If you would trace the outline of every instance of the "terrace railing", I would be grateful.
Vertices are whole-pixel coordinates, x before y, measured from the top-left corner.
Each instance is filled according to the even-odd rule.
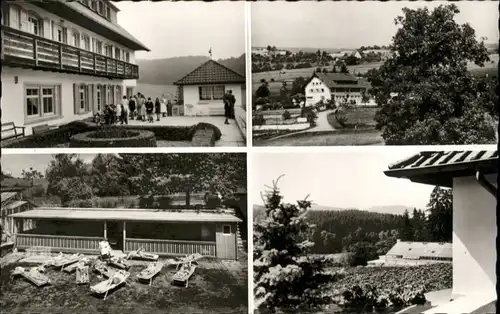
[[[50,247],[52,251],[88,253],[95,253],[99,251],[99,242],[104,239],[100,237],[91,237],[69,236],[48,235],[28,234],[17,234],[15,237],[15,246],[19,249],[25,249],[33,247]]]
[[[41,37],[33,34],[21,31],[5,26],[1,26],[2,36],[2,64],[7,65],[29,67],[40,69],[81,74],[111,78],[130,79],[139,79],[139,71],[137,65],[105,56]]]
[[[141,247],[142,247],[144,251],[160,255],[182,256],[194,253],[198,253],[204,256],[215,257],[216,255],[216,242],[204,241],[188,241],[168,240],[146,239],[142,239],[126,238],[125,243],[125,252],[135,251]]]

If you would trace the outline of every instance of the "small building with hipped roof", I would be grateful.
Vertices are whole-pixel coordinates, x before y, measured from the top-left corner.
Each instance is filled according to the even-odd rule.
[[[173,84],[178,85],[178,100],[183,107],[185,116],[220,116],[224,115],[224,104],[223,99],[224,95],[227,91],[231,91],[235,98],[235,106],[242,106],[245,102],[245,76],[211,59],[210,59]]]

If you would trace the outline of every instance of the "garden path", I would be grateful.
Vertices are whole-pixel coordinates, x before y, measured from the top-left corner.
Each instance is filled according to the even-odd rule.
[[[316,132],[330,132],[335,130],[332,125],[331,126],[327,119],[329,113],[333,112],[333,110],[324,110],[326,111],[319,112],[317,113],[316,126],[314,127],[309,128],[305,130],[285,134],[275,137],[272,138],[272,140],[292,136],[298,134]]]
[[[173,116],[169,117],[163,117],[158,121],[154,121],[154,125],[179,126],[188,126],[203,122],[213,124],[219,128],[222,134],[220,139],[214,145],[220,147],[235,146],[246,146],[246,142],[234,120],[230,120],[230,124],[224,124],[225,117],[213,116],[192,117],[186,116]],[[148,124],[148,122],[136,120],[129,120],[129,125],[139,125]]]

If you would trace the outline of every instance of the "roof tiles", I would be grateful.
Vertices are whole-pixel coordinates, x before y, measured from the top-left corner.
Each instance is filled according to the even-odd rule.
[[[389,166],[389,170],[398,170],[440,166],[452,165],[456,164],[477,162],[488,161],[492,161],[498,159],[498,151],[491,151],[482,150],[478,151],[428,151],[422,152],[395,163]]]
[[[245,83],[245,77],[234,71],[213,60],[209,60],[173,84],[178,85],[192,85],[215,84],[220,84],[237,83],[241,84]]]

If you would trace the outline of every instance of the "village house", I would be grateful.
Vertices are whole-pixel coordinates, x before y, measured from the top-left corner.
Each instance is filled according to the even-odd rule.
[[[23,212],[29,210],[31,210],[34,206],[32,202],[23,198],[22,191],[23,193],[24,188],[14,188],[10,189],[10,191],[6,189],[2,189],[1,196],[1,218],[0,222],[2,227],[2,232],[9,235],[13,234],[14,230],[14,226],[13,219],[10,215],[16,213]],[[32,225],[31,222],[27,222],[26,227],[27,229],[31,229]]]
[[[252,54],[263,56],[269,56],[269,52],[267,48],[252,48]]]
[[[245,93],[245,77],[238,73],[213,60],[209,60],[173,84],[178,85],[178,100],[183,107],[185,116],[220,116],[224,115],[224,107],[223,98],[225,93],[230,90],[234,96],[236,100],[235,106],[244,106],[246,102]]]
[[[2,123],[10,122],[19,127],[25,127],[25,135],[31,134],[33,127],[49,124],[55,126],[90,117],[94,114],[103,110],[105,105],[118,103],[124,95],[132,95],[140,71],[135,63],[135,51],[150,50],[117,23],[118,8],[106,0],[84,0],[82,1],[2,1],[2,49],[1,53],[2,65]]]
[[[306,106],[312,106],[321,101],[327,102],[333,99],[337,105],[346,101],[358,106],[362,104],[362,97],[369,87],[367,83],[362,81],[354,75],[346,73],[321,73],[315,72],[308,81],[305,86],[304,93],[306,97]]]
[[[238,258],[238,244],[237,225],[243,221],[233,214],[225,212],[217,212],[213,210],[168,210],[162,211],[143,209],[78,208],[37,207],[31,210],[10,215],[14,220],[15,248],[22,250],[38,247],[47,247],[56,252],[74,252],[90,254],[98,254],[99,242],[105,239],[109,241],[113,249],[129,253],[142,247],[145,251],[163,256],[182,256],[194,253],[198,253],[204,256],[233,260]],[[26,230],[25,225],[27,219],[35,221],[35,228],[31,230]]]
[[[408,179],[417,183],[453,188],[453,233],[452,237],[453,275],[453,286],[450,301],[424,312],[425,314],[436,313],[487,313],[478,309],[490,306],[497,300],[496,288],[496,242],[497,232],[496,203],[497,187],[496,180],[498,172],[498,151],[445,151],[422,152],[389,166],[389,170],[385,171],[386,176]]]
[[[378,260],[368,261],[368,266],[412,266],[436,263],[452,263],[452,243],[422,242],[416,242],[402,241],[398,239],[396,244],[384,256],[380,256]]]

